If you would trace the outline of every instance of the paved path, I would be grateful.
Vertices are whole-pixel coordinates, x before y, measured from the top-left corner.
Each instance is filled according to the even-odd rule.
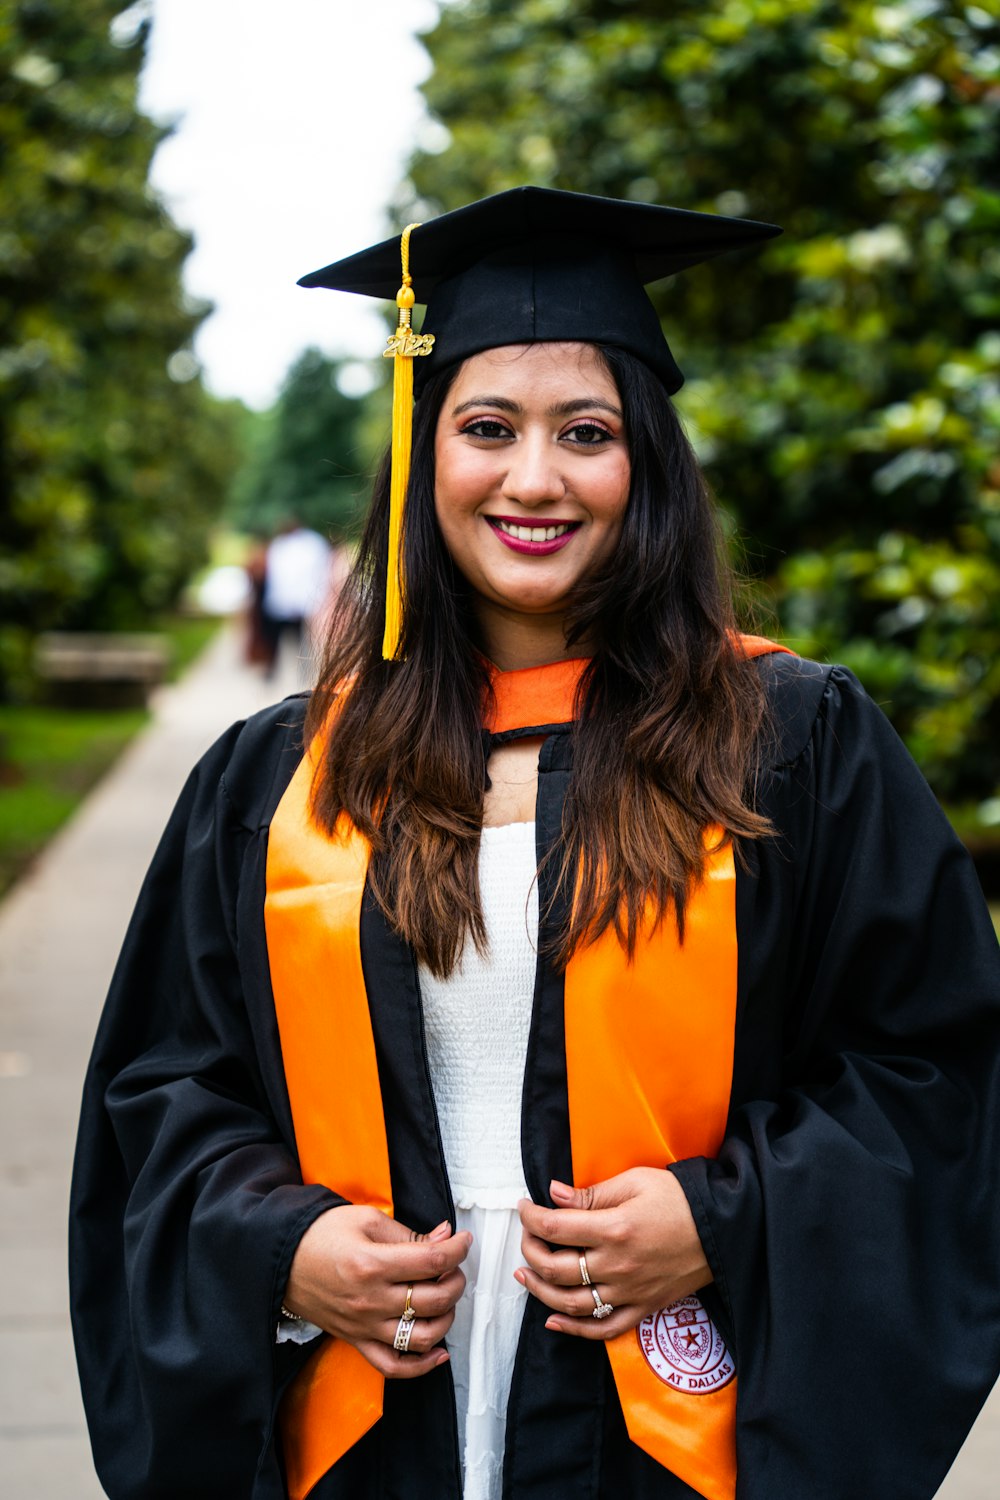
[[[102,1494],[91,1463],[69,1334],[65,1262],[66,1201],[81,1081],[107,985],[137,890],[170,810],[192,763],[228,724],[296,688],[294,662],[284,662],[280,681],[267,685],[240,664],[234,636],[224,632],[181,683],[159,694],[153,725],[140,736],[0,908],[0,1495],[3,1500],[89,1500]]]
[[[82,1076],[103,997],[139,883],[181,783],[198,755],[229,723],[296,686],[294,663],[288,663],[281,683],[268,688],[239,665],[232,636],[222,635],[180,685],[162,692],[152,727],[140,737],[0,909],[0,1495],[3,1500],[97,1500],[102,1493],[92,1469],[69,1337],[65,1264],[65,1220],[71,1154]],[[1000,1490],[1000,1396],[996,1393],[941,1493],[940,1500],[995,1500]],[[845,1496],[842,1500],[893,1500],[889,1497]],[[900,1371],[900,1391],[905,1392],[906,1371]]]

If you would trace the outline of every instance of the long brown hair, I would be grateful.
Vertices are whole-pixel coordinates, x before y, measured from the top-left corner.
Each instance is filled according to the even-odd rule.
[[[770,826],[752,807],[767,709],[757,673],[734,645],[732,586],[716,515],[699,467],[663,387],[641,362],[622,350],[601,346],[598,351],[621,396],[632,484],[620,540],[611,563],[577,589],[568,619],[567,644],[584,643],[593,656],[581,682],[571,771],[551,899],[568,912],[549,957],[563,965],[583,938],[597,936],[613,923],[631,955],[648,902],[659,921],[672,906],[682,933],[685,898],[704,870],[706,828],[718,825],[735,841],[760,838]],[[468,936],[482,949],[486,938],[477,880],[488,745],[480,726],[489,688],[488,666],[480,652],[470,589],[452,562],[437,525],[434,502],[434,436],[440,410],[457,371],[450,368],[430,380],[415,409],[413,457],[404,541],[405,603],[401,661],[387,664],[381,657],[388,534],[388,461],[383,461],[357,560],[334,616],[306,732],[328,726],[328,739],[313,792],[314,816],[330,832],[343,812],[371,844],[370,883],[374,898],[423,963],[440,976],[452,971]]]

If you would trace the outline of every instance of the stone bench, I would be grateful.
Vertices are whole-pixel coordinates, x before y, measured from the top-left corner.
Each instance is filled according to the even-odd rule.
[[[147,707],[150,691],[163,681],[170,661],[170,643],[167,637],[155,634],[128,633],[48,632],[36,640],[34,660],[36,673],[43,684],[47,701],[57,706],[87,708],[120,708]]]

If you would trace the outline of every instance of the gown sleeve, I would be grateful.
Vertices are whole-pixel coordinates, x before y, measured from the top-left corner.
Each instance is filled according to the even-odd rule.
[[[303,1186],[294,1149],[278,1050],[252,1021],[237,953],[237,901],[244,870],[260,860],[263,839],[236,815],[227,796],[224,772],[248,733],[237,728],[216,745],[188,780],[145,881],[110,990],[85,1085],[71,1204],[71,1301],[79,1370],[98,1474],[111,1500],[206,1500],[235,1495],[271,1500],[286,1494],[271,1432],[282,1387],[309,1353],[293,1344],[276,1346],[276,1324],[292,1255],[304,1230],[321,1212],[344,1201],[321,1186]],[[266,970],[255,982],[269,995]]]
[[[719,1159],[686,1161],[673,1168],[687,1192],[734,1338],[738,1377],[738,1500],[846,1500],[849,1496],[925,1500],[934,1495],[996,1377],[1000,1363],[1000,964],[995,935],[970,861],[892,728],[848,671],[828,670],[808,742],[792,762],[774,770],[766,801],[779,835],[757,859],[754,928],[740,934],[741,962],[758,973],[760,993],[750,998],[736,1051],[760,1052],[760,1034],[772,1028],[777,1058],[775,1084],[735,1099]],[[780,963],[755,952],[763,943],[782,952]]]

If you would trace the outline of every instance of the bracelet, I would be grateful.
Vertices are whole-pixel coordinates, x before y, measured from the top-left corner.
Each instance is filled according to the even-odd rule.
[[[306,1321],[302,1316],[294,1313],[288,1310],[283,1303],[280,1309],[281,1317],[289,1321],[300,1322]]]

